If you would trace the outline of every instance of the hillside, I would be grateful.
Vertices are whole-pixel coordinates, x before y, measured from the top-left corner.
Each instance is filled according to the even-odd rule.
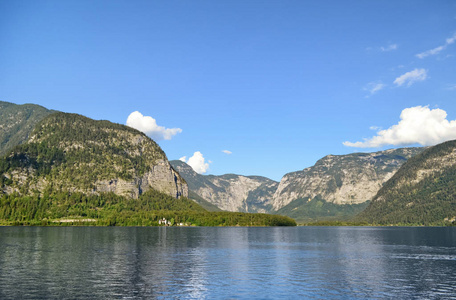
[[[36,193],[42,193],[46,190],[59,191],[80,192],[88,195],[109,192],[130,198],[136,198],[151,188],[174,197],[188,196],[187,184],[170,165],[164,153],[158,145],[144,134],[136,130],[126,126],[105,121],[97,121],[75,114],[53,113],[38,124],[27,142],[16,147],[8,153],[0,162],[0,174],[1,192],[8,194],[15,193],[22,195],[30,195]]]
[[[29,225],[52,226],[84,225],[97,226],[166,226],[161,222],[164,218],[168,226],[295,226],[296,222],[288,217],[262,214],[255,214],[224,212],[209,212],[194,202],[184,197],[178,199],[151,189],[140,195],[138,199],[132,199],[117,195],[111,192],[87,195],[79,192],[72,193],[64,192],[46,192],[42,195],[35,194],[31,196],[7,195],[0,196],[0,225]]]
[[[44,119],[45,117],[54,112],[38,105],[30,104],[19,105],[7,102],[0,101],[0,156],[3,156],[7,151],[20,144],[26,141],[37,123]]]
[[[311,223],[325,221],[347,221],[351,219],[356,215],[364,210],[369,205],[369,201],[357,204],[337,204],[325,201],[317,197],[313,199],[297,199],[275,212],[276,214],[288,216],[294,219],[299,223]]]
[[[361,214],[357,216],[356,220],[375,224],[444,225],[456,219],[456,141],[450,141],[429,148],[420,154],[412,158],[403,165],[391,179],[386,182],[373,199],[369,206]]]
[[[277,187],[278,183],[265,177],[255,176],[245,176],[232,174],[228,174],[219,176],[209,175],[201,175],[197,173],[186,163],[178,160],[174,160],[170,162],[186,181],[191,192],[194,196],[191,198],[196,198],[203,199],[221,209],[227,211],[250,212],[260,212],[262,213],[271,211],[271,203],[273,195]]]

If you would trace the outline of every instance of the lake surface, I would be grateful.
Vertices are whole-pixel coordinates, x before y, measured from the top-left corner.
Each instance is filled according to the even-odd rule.
[[[328,227],[254,228],[235,227],[229,228],[167,228],[161,227],[141,228],[107,227],[0,227],[0,299],[202,299],[375,299],[379,298],[416,299],[456,299],[456,228]]]

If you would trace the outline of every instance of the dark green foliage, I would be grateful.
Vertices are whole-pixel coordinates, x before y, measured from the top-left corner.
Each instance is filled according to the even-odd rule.
[[[0,157],[14,147],[26,141],[36,124],[50,114],[54,112],[38,105],[30,104],[18,105],[11,103],[0,101]]]
[[[450,220],[456,216],[456,163],[453,161],[442,161],[442,158],[452,153],[456,148],[456,141],[451,141],[433,147],[412,158],[398,170],[398,172],[388,181],[384,185],[367,208],[355,218],[355,221],[361,221],[379,225],[390,224],[427,225],[447,225],[450,223],[443,220],[446,218]],[[437,168],[438,170],[431,173],[418,182],[414,182],[417,178],[417,174],[423,170],[431,170]]]
[[[52,166],[57,166],[64,162],[65,160],[64,152],[57,148],[50,148],[45,145],[45,143],[32,143],[30,144],[23,144],[15,147],[5,159],[0,159],[0,174],[6,173],[12,169],[23,168],[32,168],[37,171],[36,175],[46,175],[50,173]]]
[[[272,215],[223,212],[209,212],[194,202],[185,198],[176,199],[170,196],[152,190],[141,195],[139,199],[130,199],[110,193],[106,193],[98,195],[87,195],[80,193],[61,192],[48,194],[21,197],[17,194],[3,195],[0,199],[0,224],[7,225],[82,225],[121,226],[157,226],[160,219],[165,218],[169,220],[173,219],[176,224],[182,223],[200,226],[296,226],[295,221],[287,217]],[[73,222],[58,222],[62,219],[71,220]],[[97,220],[95,222],[86,221],[91,219]]]
[[[321,221],[345,221],[349,219],[360,212],[369,205],[369,201],[359,204],[348,204],[340,205],[328,202],[327,202],[317,197],[311,200],[307,198],[305,199],[298,199],[293,201],[286,206],[278,210],[277,213],[280,214],[290,216],[300,223],[305,223]]]

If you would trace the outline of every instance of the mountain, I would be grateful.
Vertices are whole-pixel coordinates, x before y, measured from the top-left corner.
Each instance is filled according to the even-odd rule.
[[[366,210],[357,216],[356,220],[367,222],[371,224],[444,225],[450,222],[455,223],[456,215],[456,141],[450,141],[429,148],[407,161],[396,173],[392,178],[388,180],[375,196]]]
[[[151,189],[167,194],[176,198],[189,195],[186,182],[170,165],[165,154],[158,145],[144,134],[130,127],[105,121],[96,121],[76,114],[60,113],[53,113],[37,124],[27,142],[17,146],[11,150],[7,154],[0,162],[0,191],[6,194],[18,193],[22,195],[31,195],[37,193],[43,193],[48,190],[57,191],[79,192],[87,195],[111,192],[123,196],[136,199],[143,193]]]
[[[279,185],[274,195],[273,206],[275,210],[279,209],[287,205],[294,200],[303,198],[312,199],[318,197],[322,200],[336,204],[358,204],[370,200],[378,191],[384,182],[393,176],[393,175],[405,161],[423,150],[423,148],[403,148],[387,150],[373,153],[357,153],[345,155],[328,155],[316,162],[314,166],[307,168],[303,170],[286,174],[281,180]]]
[[[76,114],[60,113],[53,113],[38,123],[26,142],[16,146],[0,158],[0,225],[79,225],[162,226],[165,220],[167,225],[226,226],[295,226],[296,222],[289,217],[263,214],[252,214],[236,212],[210,212],[188,198],[188,187],[186,182],[171,166],[161,148],[144,134],[130,127],[105,121],[96,121]],[[213,208],[210,203],[205,202],[206,206]]]
[[[357,153],[345,155],[329,155],[321,159],[313,166],[300,171],[286,174],[279,183],[263,177],[228,174],[220,176],[198,174],[188,165],[184,162],[175,160],[170,163],[182,176],[189,185],[189,193],[192,199],[200,199],[200,204],[205,200],[221,209],[231,211],[263,212],[274,213],[289,216],[300,222],[312,222],[324,220],[347,220],[364,210],[375,195],[386,181],[411,157],[423,151],[425,148],[401,148],[369,153]]]
[[[272,207],[276,213],[289,216],[300,222],[312,222],[324,220],[346,220],[358,214],[364,209],[386,181],[411,157],[423,151],[423,148],[401,148],[369,153],[357,153],[345,155],[329,155],[321,159],[313,166],[300,171],[286,174],[282,179],[274,195]]]
[[[36,124],[55,111],[49,110],[41,106],[33,104],[29,104],[19,105],[7,102],[0,101],[0,156],[4,155],[7,151],[20,144],[26,141],[33,130]]]
[[[278,186],[277,182],[267,178],[258,176],[245,176],[232,174],[228,174],[219,176],[209,175],[201,175],[197,173],[187,164],[179,160],[174,160],[170,162],[186,181],[190,191],[195,196],[191,199],[199,197],[209,202],[219,208],[228,211],[251,212],[270,212],[273,195]]]

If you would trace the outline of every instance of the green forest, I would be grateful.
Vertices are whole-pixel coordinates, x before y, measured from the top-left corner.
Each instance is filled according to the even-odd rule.
[[[369,205],[369,201],[359,204],[348,204],[340,205],[325,201],[318,196],[313,199],[305,198],[301,198],[293,201],[275,213],[289,216],[295,219],[299,223],[305,224],[320,221],[348,221],[355,215],[359,213]]]
[[[105,193],[98,195],[86,195],[82,193],[54,192],[47,191],[43,195],[21,196],[17,194],[3,195],[0,199],[0,225],[31,225],[48,226],[71,225],[121,226],[159,226],[159,220],[164,218],[170,221],[171,225],[182,224],[196,226],[295,226],[296,222],[292,218],[275,215],[241,213],[229,212],[209,212],[194,202],[186,198],[177,199],[162,193],[153,190],[149,190],[137,199],[130,199],[111,193]]]

